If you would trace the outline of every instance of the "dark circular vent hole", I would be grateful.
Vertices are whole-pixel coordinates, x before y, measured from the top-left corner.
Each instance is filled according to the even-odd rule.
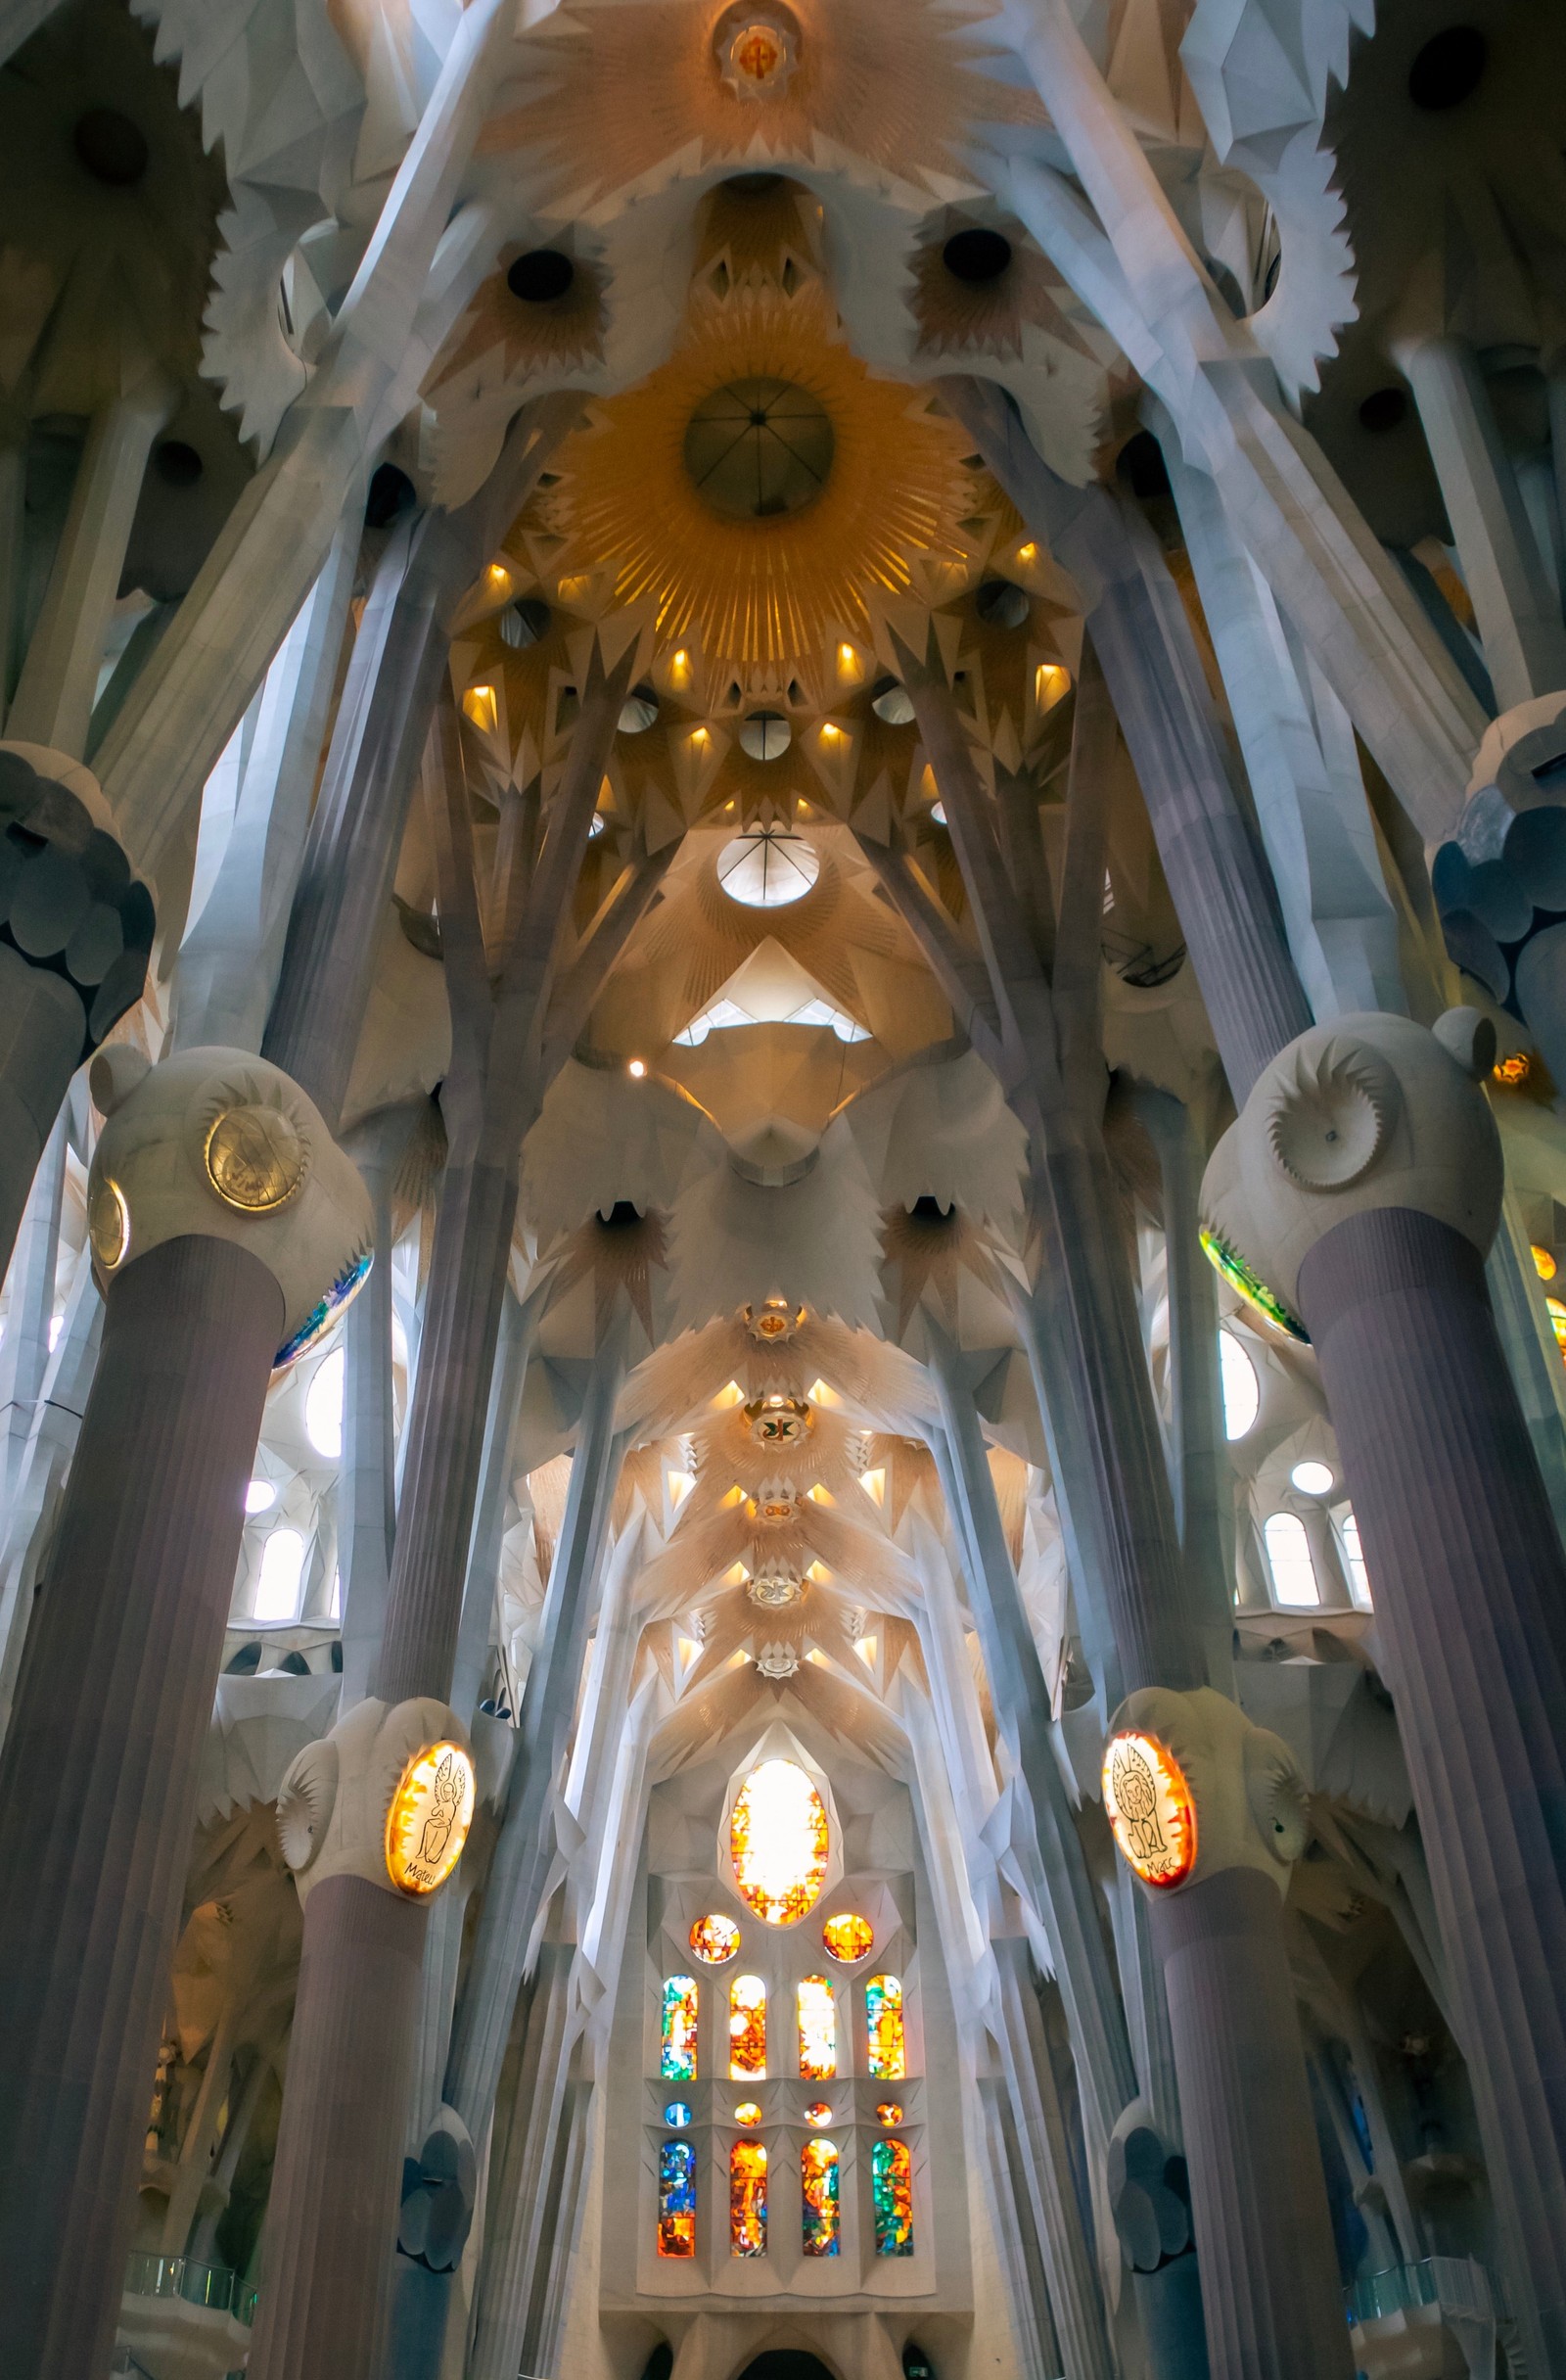
[[[943,1203],[932,1194],[921,1194],[915,1200],[910,1211],[912,1217],[924,1224],[942,1226],[949,1225],[955,1218],[955,1206]]]
[[[976,592],[975,605],[980,617],[990,625],[1006,630],[1016,630],[1025,625],[1030,617],[1030,601],[1025,589],[1013,583],[1000,579],[993,579],[984,583]]]
[[[1121,450],[1116,463],[1117,476],[1137,499],[1145,500],[1167,495],[1171,492],[1167,468],[1159,443],[1152,433],[1146,430],[1135,433]]]
[[[164,440],[155,450],[154,463],[159,477],[167,487],[181,489],[196,485],[203,478],[204,466],[202,457],[196,448],[184,441]]]
[[[953,234],[944,245],[943,259],[947,269],[959,280],[970,285],[980,285],[994,281],[1004,272],[1013,257],[1012,243],[1002,234],[990,228],[973,227]]]
[[[86,111],[73,126],[73,144],[79,162],[96,180],[109,187],[123,188],[139,183],[147,168],[150,155],[145,136],[134,122],[116,109],[99,108]]]
[[[562,299],[573,287],[576,269],[573,260],[560,251],[539,249],[526,253],[514,259],[507,272],[507,285],[513,295],[528,303],[543,303]]]
[[[381,463],[373,473],[369,486],[364,516],[366,528],[382,531],[389,527],[415,498],[415,490],[407,475],[392,463]]]
[[[1382,435],[1400,427],[1407,415],[1407,396],[1402,388],[1390,385],[1369,394],[1359,407],[1359,418],[1362,427],[1371,434]]]
[[[642,1213],[632,1201],[622,1199],[615,1201],[607,1216],[600,1211],[596,1218],[600,1229],[613,1232],[632,1229],[643,1221]]]
[[[1452,25],[1430,39],[1416,54],[1408,77],[1408,93],[1415,106],[1426,112],[1444,112],[1457,107],[1471,96],[1482,78],[1488,56],[1488,45],[1483,33],[1471,25]]]

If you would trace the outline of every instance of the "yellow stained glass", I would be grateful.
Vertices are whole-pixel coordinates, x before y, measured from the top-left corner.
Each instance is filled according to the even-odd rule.
[[[691,1950],[696,1958],[708,1965],[722,1965],[735,1956],[740,1946],[740,1928],[736,1922],[724,1915],[712,1913],[698,1919],[691,1927],[688,1939]]]
[[[872,2148],[872,2192],[876,2248],[878,2256],[909,2257],[914,2253],[912,2217],[911,2156],[907,2145],[899,2140],[878,2140]]]
[[[1545,1301],[1554,1334],[1558,1342],[1566,1348],[1566,1304],[1554,1297],[1547,1297]]]
[[[865,1987],[868,2045],[868,2072],[873,2078],[903,2079],[906,2073],[902,1987],[899,1979],[887,1974],[871,1978]]]
[[[829,1832],[825,1805],[811,1781],[800,1764],[776,1757],[759,1764],[747,1777],[734,1803],[730,1821],[730,1852],[739,1892],[749,1907],[768,1925],[793,1925],[808,1913],[820,1895],[828,1865]]]
[[[734,2122],[745,2127],[755,2127],[760,2123],[762,2113],[760,2106],[752,2100],[738,2103],[734,2110]]]
[[[875,2112],[878,2120],[883,2125],[889,2126],[900,2123],[903,2119],[903,2109],[899,2102],[885,2101],[877,2104]]]
[[[730,2152],[730,2224],[731,2254],[741,2257],[762,2256],[766,2246],[766,2147],[758,2140],[744,2140],[733,2143]]]
[[[801,1980],[797,1992],[799,2042],[799,2072],[803,2078],[820,2080],[836,2077],[836,2036],[835,2004],[831,1984],[824,1977],[809,1976]]]
[[[823,2126],[832,2121],[832,2112],[830,2106],[826,2103],[817,2101],[809,2104],[806,2107],[805,2114],[806,2122],[817,2127]]]
[[[766,2070],[766,1986],[760,1978],[743,1974],[732,1981],[729,1996],[730,2078],[764,2078]]]
[[[869,1954],[874,1942],[873,1927],[866,1918],[854,1912],[843,1912],[828,1918],[824,1923],[822,1931],[823,1945],[829,1956],[843,1964],[854,1963]]]

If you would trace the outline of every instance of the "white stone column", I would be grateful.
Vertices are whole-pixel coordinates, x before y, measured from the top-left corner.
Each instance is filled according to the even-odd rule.
[[[1550,584],[1509,459],[1503,449],[1476,360],[1456,340],[1437,336],[1397,343],[1396,358],[1410,384],[1459,553],[1497,703],[1503,710],[1566,686],[1566,636],[1558,593]]]
[[[67,521],[7,722],[8,737],[51,747],[78,760],[84,755],[110,614],[115,600],[152,443],[170,417],[177,392],[161,373],[151,372],[93,419],[78,466]]]

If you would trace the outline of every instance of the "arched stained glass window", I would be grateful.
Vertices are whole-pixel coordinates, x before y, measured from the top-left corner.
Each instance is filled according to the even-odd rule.
[[[799,2075],[805,2079],[827,2080],[836,2076],[836,2037],[835,2005],[831,1983],[822,1976],[807,1976],[798,1983]]]
[[[738,1891],[753,1912],[770,1926],[795,1924],[814,1906],[825,1881],[829,1854],[829,1829],[825,1807],[810,1778],[799,1764],[779,1757],[760,1762],[746,1778],[734,1803],[729,1823],[730,1850]]]
[[[756,2257],[766,2253],[766,2147],[760,2141],[748,2139],[732,2143],[729,2165],[731,2253],[738,2257]]]
[[[807,2141],[802,2152],[803,2252],[808,2258],[838,2257],[841,2251],[839,2212],[839,2160],[837,2146],[830,2140],[817,2138]]]
[[[753,1975],[735,1976],[729,1991],[730,2079],[764,2078],[766,2071],[766,1986],[761,1979]]]
[[[698,1985],[692,1978],[677,1975],[667,1980],[663,1988],[660,2073],[663,2079],[673,2081],[694,2081],[697,2077]]]
[[[914,2253],[912,2215],[911,2154],[903,2140],[880,2138],[872,2146],[872,2187],[876,2252],[878,2256],[907,2257]]]
[[[665,2141],[660,2149],[658,2249],[661,2258],[693,2259],[695,2252],[696,2192],[696,2152],[692,2143],[682,2140]]]
[[[868,2042],[868,2072],[872,2078],[900,2080],[906,2077],[906,2061],[901,1980],[888,1974],[871,1978],[864,1986]]]
[[[1314,1608],[1320,1604],[1319,1588],[1305,1523],[1296,1514],[1274,1513],[1265,1521],[1264,1536],[1276,1603],[1282,1608]]]

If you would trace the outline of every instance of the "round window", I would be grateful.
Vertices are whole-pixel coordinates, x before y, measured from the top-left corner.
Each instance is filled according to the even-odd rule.
[[[746,907],[768,908],[786,906],[804,897],[816,883],[820,864],[819,854],[807,839],[779,827],[758,827],[733,839],[721,850],[715,865],[719,882],[727,896]]]
[[[714,510],[730,519],[758,521],[782,517],[803,509],[818,494],[830,474],[835,443],[831,421],[817,397],[795,384],[773,378],[748,377],[719,387],[694,408],[684,439],[684,459],[694,485]]]

